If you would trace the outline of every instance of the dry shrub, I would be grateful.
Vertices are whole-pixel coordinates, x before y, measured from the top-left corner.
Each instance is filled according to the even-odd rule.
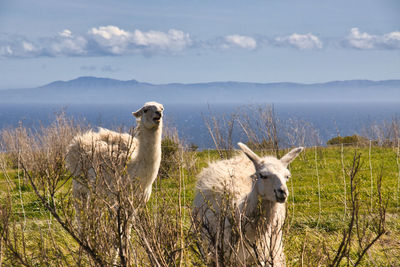
[[[335,145],[354,146],[360,146],[358,147],[368,146],[370,142],[369,143],[369,139],[358,135],[353,135],[351,136],[346,136],[344,137],[338,136],[327,141],[327,145]]]
[[[280,140],[279,133],[281,129],[281,123],[276,113],[273,105],[259,105],[257,106],[249,106],[247,111],[239,113],[241,114],[238,122],[249,141],[248,141],[251,146],[257,151],[262,150],[272,150],[277,157],[279,157],[279,150]]]
[[[206,224],[193,223],[190,214],[190,203],[185,203],[183,174],[195,174],[195,152],[185,152],[181,145],[172,154],[173,166],[166,171],[168,177],[177,177],[175,189],[155,191],[149,204],[142,208],[140,199],[134,198],[136,188],[126,185],[126,174],[120,167],[126,159],[117,139],[116,146],[105,154],[94,154],[80,178],[90,191],[90,197],[81,202],[74,199],[71,192],[71,175],[65,167],[66,148],[73,136],[82,131],[69,120],[61,117],[48,127],[43,127],[37,131],[30,131],[22,126],[2,132],[1,148],[8,153],[8,158],[3,155],[0,159],[0,166],[8,182],[15,178],[7,171],[14,166],[20,166],[21,179],[26,179],[41,205],[42,217],[36,219],[28,218],[27,214],[14,214],[16,204],[9,194],[2,194],[0,204],[0,262],[7,266],[69,266],[124,266],[135,265],[144,266],[153,265],[158,266],[193,265],[198,266],[215,264],[236,266],[242,264],[238,255],[239,248],[250,241],[243,238],[243,224],[248,219],[240,215],[227,196],[220,203],[222,212],[218,220],[219,230],[215,233],[209,231]],[[378,180],[376,212],[364,213],[360,207],[363,203],[357,185],[361,178],[358,173],[358,158],[356,157],[348,172],[352,182],[349,202],[352,204],[343,233],[333,246],[332,240],[315,239],[305,235],[298,255],[304,266],[325,265],[362,264],[367,252],[385,232],[385,203],[380,192],[380,184]],[[231,141],[233,122],[231,117],[227,130],[227,139],[220,138],[219,149],[225,145],[232,146]],[[224,227],[227,220],[234,226],[228,247],[224,241]],[[115,184],[114,188],[108,188],[106,181],[101,179],[103,172],[112,173]],[[259,264],[263,257],[250,245],[254,261]],[[97,173],[95,181],[90,182],[88,168],[93,168]],[[275,140],[274,125],[270,129],[271,139],[267,129],[265,140]],[[110,161],[104,157],[107,153],[116,154],[117,161]],[[82,212],[76,214],[75,209],[77,205]],[[299,133],[299,141],[305,136]],[[243,220],[235,220],[239,216]],[[97,190],[100,185],[104,188]]]
[[[29,190],[35,189],[37,193],[37,200],[45,206],[55,210],[61,207],[68,207],[68,201],[63,201],[68,191],[62,187],[70,180],[70,176],[65,167],[65,158],[67,146],[75,134],[80,131],[79,127],[74,126],[72,121],[68,120],[62,114],[57,117],[55,122],[47,127],[42,127],[35,131],[26,129],[21,125],[15,129],[3,130],[1,134],[1,148],[13,161],[3,159],[0,163],[1,169],[9,185],[9,193],[14,188],[13,178],[8,171],[16,164],[20,170],[18,176],[25,181],[29,181]],[[57,234],[64,235],[63,231],[49,226],[49,233],[44,233],[40,227],[35,232],[30,229],[35,226],[37,222],[27,221],[21,198],[22,216],[14,214],[9,219],[4,242],[8,256],[5,261],[14,264],[21,264],[27,266],[31,266],[46,262],[53,262],[59,265],[66,260],[66,256],[58,257],[65,246],[61,243],[55,243]],[[33,245],[39,250],[39,255],[35,255]],[[10,202],[10,208],[14,211],[14,203]]]
[[[246,266],[250,265],[263,266],[273,266],[279,259],[278,251],[283,245],[281,241],[277,242],[278,237],[285,228],[274,224],[268,218],[268,211],[264,210],[260,199],[258,205],[258,209],[256,213],[249,216],[245,214],[246,206],[242,210],[234,204],[231,194],[226,191],[212,204],[211,200],[198,210],[193,211],[193,227],[191,233],[193,241],[191,248],[201,263],[207,266]],[[254,234],[255,238],[254,240],[249,239],[247,231],[253,231],[249,229],[255,229],[250,235]],[[208,221],[210,217],[213,221]]]
[[[310,146],[318,146],[322,144],[320,137],[319,132],[312,124],[306,121],[299,119],[293,118],[289,118],[284,126],[283,130],[286,136],[287,140],[289,146],[294,147],[301,146],[305,147]]]
[[[185,227],[182,220],[183,212],[176,204],[173,197],[161,193],[156,197],[160,200],[159,205],[152,205],[141,210],[134,219],[133,228],[134,241],[132,246],[136,247],[136,251],[142,251],[142,253],[137,255],[135,264],[142,266],[177,266],[185,261],[183,253],[186,250],[184,236]]]
[[[233,113],[233,114],[219,116],[219,117],[211,114],[209,118],[204,116],[203,117],[204,122],[208,130],[217,151],[221,159],[226,159],[231,158],[234,154],[233,136],[237,114]]]
[[[234,218],[241,217],[238,208],[233,205],[233,201],[231,196],[226,190],[221,198],[216,201],[217,208],[211,202],[207,202],[202,209],[193,211],[193,222],[191,234],[194,241],[191,248],[194,253],[198,257],[200,262],[208,266],[212,265],[223,266],[234,266],[245,265],[239,257],[238,252],[243,244],[243,231],[240,222]],[[211,213],[214,215],[215,221],[209,222],[206,213]],[[227,223],[231,224],[232,230],[229,234],[225,229]],[[209,225],[215,224],[216,228],[214,229]]]
[[[400,140],[400,117],[394,117],[390,120],[384,120],[383,122],[379,123],[374,122],[369,125],[365,126],[363,130],[363,135],[367,137],[369,140],[373,140],[374,144],[379,146],[388,147],[398,147]]]

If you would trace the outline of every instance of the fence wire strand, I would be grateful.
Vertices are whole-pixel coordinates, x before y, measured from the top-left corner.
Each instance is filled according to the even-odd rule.
[[[344,206],[342,209],[345,219],[348,211],[347,202],[347,190],[349,185],[346,180],[346,163],[350,156],[350,151],[354,151],[358,147],[349,147],[348,149],[344,143],[338,146],[329,146],[328,149],[339,150],[340,157],[335,157],[316,146],[306,148],[308,151],[313,148],[313,159],[305,157],[299,159],[307,163],[306,167],[298,168],[295,163],[289,166],[291,172],[295,174],[289,182],[290,189],[292,196],[288,202],[291,212],[292,220],[295,216],[296,210],[308,208],[316,211],[309,216],[318,216],[318,226],[323,216],[330,212],[335,213],[338,211],[324,210],[323,207],[328,207],[334,205],[338,207]],[[19,205],[14,206],[13,213],[21,217],[25,226],[31,218],[39,217],[41,221],[47,221],[50,230],[53,218],[50,213],[46,211],[40,204],[40,201],[34,199],[30,190],[23,187],[19,160],[19,156],[14,178],[6,176],[0,180],[0,184],[7,185],[10,197],[18,198]],[[370,196],[370,207],[373,208],[373,204],[374,182],[373,178],[374,162],[383,155],[393,153],[394,169],[385,165],[385,171],[393,173],[393,177],[397,177],[393,181],[392,195],[390,196],[397,210],[400,208],[400,139],[396,147],[393,148],[392,152],[382,151],[380,147],[375,149],[371,141],[366,149],[368,149],[368,166],[360,169],[369,179],[370,188],[363,187],[361,191]],[[168,179],[177,179],[179,182],[182,206],[190,206],[190,199],[188,199],[187,191],[192,189],[188,178],[182,168],[184,168],[184,151],[181,151],[180,161],[182,162],[178,174],[179,177],[172,177]],[[206,162],[211,162],[219,159],[214,149],[207,149],[205,156]],[[305,185],[300,183],[297,179],[303,179],[307,177],[315,177],[317,183]],[[161,185],[164,181],[158,176],[155,186],[155,193],[165,189]],[[331,179],[331,182],[327,184],[321,182],[327,179]],[[310,201],[314,196],[318,196],[318,201]],[[200,169],[199,162],[195,162],[195,168]],[[274,152],[274,149],[267,149],[262,152]],[[161,204],[156,200],[156,206]],[[27,206],[31,210],[25,210]]]
[[[343,179],[343,183],[344,205],[344,213],[343,220],[347,219],[346,218],[347,210],[347,200],[346,177],[344,163],[344,148],[342,143],[341,148],[341,163]]]

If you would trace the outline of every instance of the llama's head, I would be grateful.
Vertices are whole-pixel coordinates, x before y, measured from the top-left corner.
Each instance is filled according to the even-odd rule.
[[[288,197],[289,192],[286,184],[291,175],[289,170],[287,168],[288,164],[296,158],[303,149],[303,147],[299,147],[292,150],[285,155],[280,159],[268,156],[262,158],[255,154],[252,150],[242,143],[238,143],[238,144],[245,154],[254,164],[256,170],[255,177],[256,175],[255,187],[256,193],[262,198],[274,202],[285,203]]]
[[[163,112],[164,108],[162,104],[155,102],[146,102],[143,107],[135,112],[131,113],[139,120],[140,120],[141,125],[148,129],[155,129],[159,127],[162,123]]]

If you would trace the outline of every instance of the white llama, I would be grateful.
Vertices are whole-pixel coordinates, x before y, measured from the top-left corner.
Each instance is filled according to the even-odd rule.
[[[300,147],[292,150],[280,159],[269,156],[260,158],[244,144],[238,143],[246,156],[242,154],[231,159],[219,161],[212,163],[198,175],[198,181],[196,187],[197,191],[194,201],[194,216],[197,223],[202,226],[202,235],[210,248],[208,252],[214,260],[221,256],[216,254],[216,235],[223,236],[225,250],[223,254],[224,259],[232,259],[236,255],[237,265],[260,264],[266,266],[285,266],[285,259],[282,242],[282,228],[285,217],[285,203],[289,193],[286,184],[291,174],[287,168],[288,164],[294,160],[304,148]],[[233,252],[232,237],[235,229],[239,229],[239,234],[242,238],[237,250]],[[221,218],[226,200],[233,206],[233,212],[224,218],[221,225]]]
[[[81,135],[75,137],[69,146],[66,159],[67,167],[76,178],[73,181],[73,197],[83,200],[87,199],[90,191],[88,187],[96,180],[97,184],[100,179],[103,186],[107,186],[107,190],[112,191],[122,187],[133,184],[138,198],[146,202],[149,200],[152,190],[152,185],[157,175],[159,169],[161,158],[161,145],[162,127],[163,105],[155,102],[147,102],[142,108],[137,111],[132,113],[137,119],[138,124],[136,128],[134,137],[129,134],[124,134],[100,128],[99,132],[89,131]],[[115,176],[115,172],[126,173],[127,180],[122,184],[116,185]],[[79,179],[80,175],[88,177],[88,181],[83,181]]]

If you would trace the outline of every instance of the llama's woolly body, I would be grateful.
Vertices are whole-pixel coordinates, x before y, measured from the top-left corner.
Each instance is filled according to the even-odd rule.
[[[228,160],[224,160],[211,163],[208,168],[204,169],[198,176],[198,181],[196,188],[198,192],[194,201],[194,206],[200,208],[195,211],[198,216],[205,216],[207,223],[214,225],[217,223],[221,200],[228,193],[233,205],[239,208],[239,212],[249,218],[257,218],[261,216],[258,207],[258,197],[256,192],[253,192],[255,178],[254,175],[256,170],[252,162],[243,154],[238,156]],[[275,263],[276,267],[278,262],[284,262],[284,256],[282,250],[282,233],[278,230],[277,235],[271,239],[272,226],[277,229],[281,229],[285,215],[285,204],[271,202],[265,199],[261,203],[261,209],[265,211],[264,216],[264,220],[268,222],[270,227],[261,227],[255,221],[246,223],[244,231],[248,240],[252,243],[259,243],[257,239],[261,236],[265,237],[264,241],[268,242],[273,239],[273,244],[262,244],[267,248],[274,247]],[[231,226],[227,219],[225,225],[225,235],[226,240],[230,240]],[[242,262],[245,264],[249,256],[243,247],[241,254]],[[264,233],[257,232],[256,227],[260,227],[258,231],[264,230]],[[263,253],[267,255],[268,252]]]
[[[255,173],[254,167],[253,165],[244,154],[238,156],[228,160],[217,161],[210,163],[208,167],[202,170],[202,171],[198,176],[198,181],[195,188],[203,194],[205,195],[214,194],[222,195],[228,189],[231,196],[235,196],[234,198],[239,204],[243,199],[252,189],[252,179],[249,178],[249,173]]]
[[[194,214],[199,222],[206,224],[209,230],[213,235],[217,231],[219,218],[222,207],[223,200],[228,196],[231,203],[237,210],[237,225],[241,225],[243,233],[250,244],[256,244],[258,253],[264,254],[264,265],[273,264],[273,266],[285,266],[285,260],[282,243],[282,228],[285,216],[285,203],[280,203],[271,199],[275,196],[266,196],[264,192],[268,192],[262,186],[263,181],[257,177],[259,170],[254,166],[259,166],[262,171],[268,170],[268,173],[278,176],[288,177],[290,174],[286,167],[286,163],[273,157],[268,157],[260,158],[259,164],[255,164],[251,161],[243,153],[231,159],[218,161],[209,164],[198,176],[198,181],[196,186],[197,192],[194,201]],[[239,252],[239,256],[243,264],[251,264],[252,259],[249,247],[242,246]],[[228,217],[225,221],[224,232],[225,242],[229,242],[232,231],[232,226]],[[279,188],[283,188],[281,183]]]
[[[84,168],[83,161],[86,159],[91,160],[97,154],[101,155],[104,160],[110,159],[112,155],[118,153],[121,157],[131,155],[137,146],[137,139],[126,133],[120,133],[99,127],[98,133],[90,130],[81,135],[75,136],[68,148],[68,152],[66,161],[67,163],[67,168],[71,171],[74,176],[79,176],[82,172]]]

